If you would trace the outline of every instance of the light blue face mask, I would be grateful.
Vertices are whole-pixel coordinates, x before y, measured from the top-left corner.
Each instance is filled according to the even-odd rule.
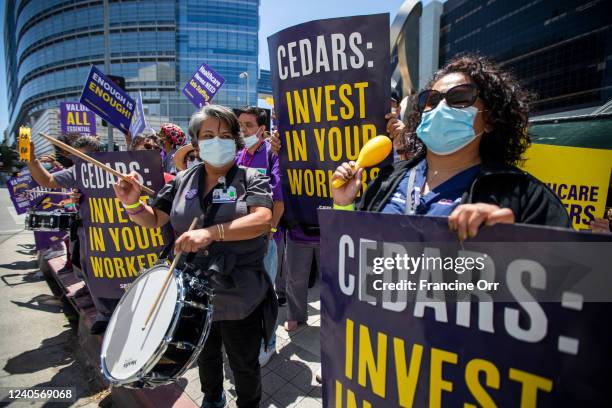
[[[246,148],[249,149],[255,145],[259,140],[258,134],[256,132],[255,134],[248,136],[243,137],[243,138],[245,145]]]
[[[416,130],[417,135],[429,150],[434,153],[440,155],[449,155],[459,150],[467,145],[477,137],[474,130],[473,124],[478,111],[477,107],[471,106],[464,108],[453,108],[448,106],[444,100],[438,104],[438,106],[430,111],[423,113],[420,123]]]
[[[236,152],[236,144],[234,139],[222,139],[217,136],[211,139],[201,140],[198,142],[200,153],[200,155],[204,161],[215,167],[221,167],[235,160]]]

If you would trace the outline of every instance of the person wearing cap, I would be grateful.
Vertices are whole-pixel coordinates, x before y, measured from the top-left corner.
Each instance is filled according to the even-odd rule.
[[[161,125],[158,135],[162,143],[161,155],[162,157],[162,164],[164,171],[172,174],[176,174],[173,161],[174,155],[178,147],[182,146],[185,142],[185,134],[179,126],[171,123],[166,123]]]

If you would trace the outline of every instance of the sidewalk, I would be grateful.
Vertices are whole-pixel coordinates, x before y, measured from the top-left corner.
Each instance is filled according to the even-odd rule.
[[[277,332],[277,353],[262,370],[262,387],[263,391],[261,408],[268,407],[281,408],[287,407],[312,408],[322,407],[321,397],[322,393],[321,385],[317,383],[314,377],[320,367],[320,346],[319,339],[320,317],[319,285],[309,290],[308,326],[300,326],[295,332],[287,333],[282,326],[285,320],[287,307],[279,307],[279,312]],[[188,370],[184,377],[187,382],[184,390],[199,406],[203,398],[200,388],[197,366]],[[235,400],[236,395],[229,366],[225,360],[225,370],[226,378],[224,386],[228,400],[227,407],[236,407]]]
[[[25,231],[9,237],[0,246],[0,387],[26,387],[30,388],[53,387],[76,387],[77,401],[71,406],[82,407],[96,407],[104,395],[105,388],[95,380],[96,374],[93,368],[87,366],[81,352],[76,334],[65,312],[62,301],[53,294],[49,285],[38,269],[38,263],[34,249],[32,232]],[[48,402],[28,403],[28,406],[48,406]],[[13,403],[9,406],[23,406],[23,403]],[[7,401],[0,401],[0,405],[5,405]]]
[[[55,280],[47,282],[39,271],[31,232],[25,231],[9,238],[0,245],[0,257],[5,263],[0,263],[0,342],[0,387],[14,386],[31,388],[72,386],[76,387],[78,400],[70,406],[85,407],[96,407],[108,393],[101,384],[96,361],[87,360],[88,354],[80,346],[75,323],[77,316],[71,316],[72,310],[64,305],[57,295],[53,295],[50,285],[55,287]],[[321,407],[321,387],[313,377],[320,367],[319,323],[320,319],[319,290],[317,286],[309,292],[309,313],[308,326],[300,326],[295,332],[287,333],[282,326],[286,316],[286,307],[279,308],[277,335],[277,353],[262,370],[262,384],[263,394],[261,407]],[[177,383],[187,397],[199,406],[202,402],[197,366],[193,365]],[[225,361],[227,407],[235,407],[236,396],[231,371]],[[113,405],[109,397],[104,400],[104,406]],[[41,402],[29,406],[47,406]]]

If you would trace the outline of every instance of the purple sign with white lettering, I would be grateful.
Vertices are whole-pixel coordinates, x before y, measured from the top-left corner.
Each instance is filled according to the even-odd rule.
[[[73,133],[89,136],[96,136],[96,122],[94,113],[85,106],[78,102],[60,102],[60,128],[62,134]]]
[[[225,82],[224,78],[213,70],[203,62],[202,64],[185,86],[182,93],[189,99],[196,108],[201,108],[206,105],[211,103],[214,96]]]

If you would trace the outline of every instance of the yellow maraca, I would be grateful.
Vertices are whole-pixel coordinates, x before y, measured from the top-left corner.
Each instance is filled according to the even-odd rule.
[[[363,147],[360,152],[354,168],[354,173],[361,168],[370,167],[378,164],[384,160],[388,156],[392,149],[392,140],[388,137],[379,135],[369,140]],[[347,182],[342,179],[335,179],[332,183],[332,186],[335,190],[341,187]]]

